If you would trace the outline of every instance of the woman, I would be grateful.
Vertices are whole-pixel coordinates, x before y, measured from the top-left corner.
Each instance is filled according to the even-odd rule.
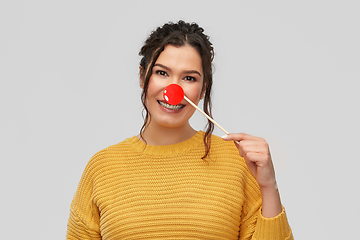
[[[169,23],[156,29],[146,41],[140,52],[142,58],[140,64],[140,86],[143,90],[141,98],[146,114],[140,134],[109,147],[95,154],[86,167],[71,205],[71,210],[68,224],[67,239],[260,239],[293,239],[284,209],[281,204],[270,154],[266,141],[260,138],[241,133],[227,135],[222,138],[212,135],[214,125],[209,121],[205,132],[193,130],[188,121],[196,110],[184,100],[177,105],[171,105],[165,102],[162,95],[164,88],[170,84],[178,84],[183,88],[186,96],[197,105],[202,98],[204,102],[203,110],[211,116],[211,98],[213,49],[208,37],[198,25],[181,22]]]

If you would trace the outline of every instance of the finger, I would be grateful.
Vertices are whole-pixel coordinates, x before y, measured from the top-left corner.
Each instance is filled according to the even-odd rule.
[[[258,167],[263,167],[267,166],[272,165],[271,163],[271,159],[269,155],[265,153],[251,152],[246,152],[245,154],[244,152],[244,157],[247,161],[255,163]]]
[[[234,141],[234,143],[237,148],[239,152],[239,155],[242,157],[244,157],[243,151],[241,146],[240,148],[240,142]]]
[[[266,142],[264,142],[257,140],[241,140],[240,142],[239,140],[239,144],[241,147],[248,146],[264,147],[266,147]]]
[[[265,154],[257,153],[252,153],[253,152],[246,154],[246,156],[244,158],[249,168],[255,166],[257,170],[262,172],[262,174],[269,174],[272,176],[276,175],[275,174],[275,172],[273,164],[270,156]]]
[[[259,154],[269,155],[270,154],[268,150],[266,148],[262,147],[260,147],[252,145],[240,146],[235,142],[234,141],[236,148],[237,146],[238,151],[240,156],[244,158],[249,158],[246,156],[252,153]],[[242,143],[241,141],[240,144]]]
[[[244,154],[251,153],[251,152],[254,153],[268,154],[269,153],[266,148],[265,148],[261,146],[251,145],[247,145],[241,146],[242,142],[240,142],[239,150],[240,148],[241,150]]]
[[[257,138],[254,140],[243,140],[239,142],[239,147],[243,148],[249,146],[251,146],[259,149],[256,151],[263,152],[270,152],[268,143],[263,139],[261,138]]]
[[[231,133],[229,134],[222,137],[222,138],[227,141],[234,141],[251,140],[255,140],[262,139],[251,135],[250,135],[243,133]]]
[[[244,140],[239,142],[239,149],[240,147],[243,151],[250,152],[255,152],[266,153],[270,153],[268,146],[266,143],[255,141],[248,141]]]

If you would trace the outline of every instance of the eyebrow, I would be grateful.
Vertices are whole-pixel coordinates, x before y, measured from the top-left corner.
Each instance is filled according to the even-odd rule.
[[[153,65],[155,66],[153,67],[157,66],[165,69],[169,71],[170,71],[172,70],[168,67],[164,65],[157,63]],[[191,73],[198,74],[201,78],[201,76],[200,72],[199,72],[195,70],[187,70],[189,71],[185,71],[185,73]]]

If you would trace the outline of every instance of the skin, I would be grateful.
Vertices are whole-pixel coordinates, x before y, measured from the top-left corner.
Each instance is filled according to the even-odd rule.
[[[235,144],[239,151],[240,156],[244,158],[250,172],[255,178],[259,185],[262,197],[262,215],[266,218],[272,218],[278,216],[282,211],[282,206],[278,189],[276,182],[275,173],[271,156],[268,143],[262,138],[253,136],[243,133],[232,133],[223,137],[224,141],[236,141]]]
[[[164,101],[163,96],[163,90],[170,84],[179,84],[183,89],[185,94],[190,100],[196,104],[203,98],[204,92],[202,88],[203,82],[202,60],[198,52],[192,47],[188,45],[178,47],[167,45],[156,61],[152,70],[152,74],[149,81],[146,103],[147,108],[151,115],[151,120],[143,133],[143,136],[149,145],[164,145],[178,143],[187,140],[198,132],[190,126],[189,121],[195,110],[187,101],[183,99],[180,104],[185,106],[181,110],[175,111],[167,109],[161,106],[158,101]],[[143,79],[140,79],[140,85],[143,89]]]
[[[163,100],[163,90],[170,84],[178,84],[183,88],[186,96],[197,105],[204,95],[202,87],[203,80],[202,60],[196,49],[188,45],[177,47],[168,45],[160,55],[155,64],[149,82],[146,103],[147,108],[151,115],[151,120],[142,134],[148,145],[165,145],[179,143],[188,139],[195,135],[197,131],[190,126],[189,121],[195,110],[193,107],[184,100],[180,104],[185,106],[180,110],[170,110],[165,108],[158,103]],[[262,197],[262,215],[267,218],[271,218],[279,215],[282,211],[282,206],[276,182],[274,169],[268,144],[264,139],[243,133],[233,133],[223,137],[224,141],[234,141],[236,146],[239,151],[240,156],[244,158],[251,173],[255,178],[259,185]],[[143,79],[140,78],[140,87],[143,88]]]

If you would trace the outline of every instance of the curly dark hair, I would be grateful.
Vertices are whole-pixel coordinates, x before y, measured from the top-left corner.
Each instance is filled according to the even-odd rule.
[[[141,100],[146,113],[144,117],[144,123],[140,131],[140,135],[142,138],[142,133],[151,118],[150,114],[147,109],[145,102],[146,102],[147,93],[149,80],[151,76],[153,67],[160,54],[167,45],[180,46],[189,45],[195,48],[201,57],[204,76],[203,86],[202,88],[205,92],[203,104],[203,111],[212,117],[211,109],[212,105],[211,100],[211,92],[213,80],[212,78],[213,72],[212,63],[214,56],[213,48],[208,36],[203,33],[205,30],[195,23],[187,23],[181,20],[176,23],[169,22],[158,28],[152,32],[145,42],[140,51],[139,54],[142,58],[140,62],[140,76],[143,81],[143,90],[141,96]],[[211,135],[214,129],[214,124],[208,120],[203,141],[205,146],[205,154],[201,159],[205,159],[209,154],[211,143]]]

